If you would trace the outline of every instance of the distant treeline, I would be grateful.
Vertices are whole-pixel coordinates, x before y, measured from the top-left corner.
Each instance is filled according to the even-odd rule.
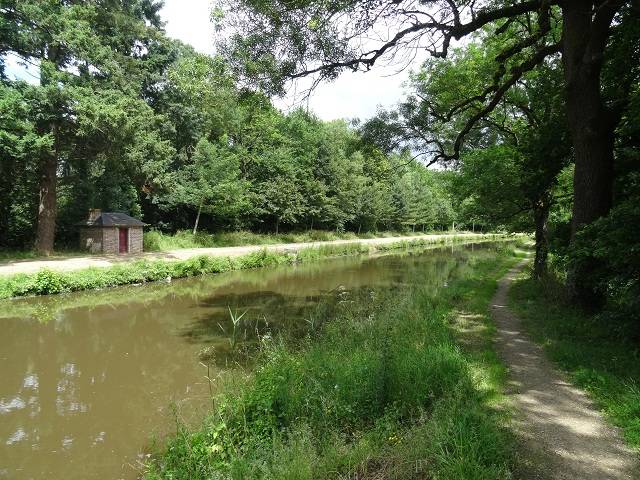
[[[7,9],[7,44],[0,62],[0,248],[36,248],[43,253],[51,250],[53,238],[57,247],[76,245],[77,233],[75,223],[84,219],[89,208],[127,212],[164,231],[199,228],[211,231],[243,229],[265,232],[308,229],[351,230],[404,230],[446,228],[457,218],[449,186],[453,173],[432,171],[410,161],[410,154],[386,154],[362,138],[356,127],[343,121],[325,122],[300,109],[284,115],[264,95],[242,88],[222,59],[203,55],[163,34],[156,8],[134,8],[137,3],[107,6],[80,3],[72,7],[31,1]],[[15,64],[9,75],[8,58],[25,60],[31,68],[15,79]],[[29,16],[32,22],[11,21],[11,13]]]

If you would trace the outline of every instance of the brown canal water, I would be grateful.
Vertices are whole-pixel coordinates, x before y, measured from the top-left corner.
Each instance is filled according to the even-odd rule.
[[[453,278],[462,275],[472,259],[496,255],[497,244],[486,243],[409,252],[376,257],[339,258],[286,267],[233,272],[165,283],[0,302],[0,479],[135,479],[140,475],[143,461],[154,438],[159,439],[174,429],[176,415],[186,422],[197,422],[206,412],[217,374],[228,369],[243,375],[251,366],[240,367],[230,359],[232,342],[249,348],[258,333],[303,335],[319,316],[330,317],[333,304],[364,296],[348,296],[363,289],[373,292],[420,283],[438,292]],[[209,375],[212,385],[205,377],[203,349],[214,359]],[[238,316],[245,312],[234,337],[230,311]]]

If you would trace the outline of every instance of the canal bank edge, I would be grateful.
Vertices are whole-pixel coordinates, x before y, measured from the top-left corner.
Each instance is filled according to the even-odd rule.
[[[38,295],[48,295],[142,283],[238,270],[294,263],[328,257],[344,255],[369,254],[382,251],[432,246],[523,238],[525,235],[509,234],[484,234],[467,233],[463,234],[429,235],[409,237],[349,240],[322,242],[208,249],[195,249],[154,254],[112,263],[112,259],[97,258],[94,264],[84,268],[79,267],[65,270],[65,262],[77,262],[83,259],[71,259],[49,262],[62,268],[51,268],[46,262],[38,262],[48,265],[33,272],[2,275],[4,267],[0,267],[0,299]],[[34,262],[23,262],[16,265],[26,265]]]

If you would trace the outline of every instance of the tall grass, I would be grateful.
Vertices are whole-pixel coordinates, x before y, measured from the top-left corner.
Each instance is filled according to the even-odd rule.
[[[510,435],[501,425],[504,418],[488,405],[500,387],[499,377],[491,373],[497,366],[488,338],[478,340],[482,351],[468,352],[459,347],[452,326],[463,308],[486,324],[487,305],[498,278],[514,260],[505,254],[455,273],[457,279],[435,292],[424,288],[397,288],[385,293],[360,292],[361,297],[342,302],[335,316],[301,341],[292,342],[279,338],[262,337],[257,369],[249,379],[215,398],[215,408],[200,429],[190,430],[182,424],[146,467],[145,479],[270,479],[381,478],[498,479],[509,478],[513,460]]]
[[[247,231],[229,232],[224,232],[212,234],[204,232],[199,232],[194,235],[189,231],[179,231],[174,234],[165,234],[156,230],[144,232],[144,251],[163,251],[184,248],[205,248],[253,245],[263,245],[283,243],[295,243],[340,240],[349,240],[361,238],[393,237],[407,235],[419,235],[423,233],[391,232],[369,232],[358,235],[352,232],[343,232],[312,230],[300,232],[275,234],[260,234]]]

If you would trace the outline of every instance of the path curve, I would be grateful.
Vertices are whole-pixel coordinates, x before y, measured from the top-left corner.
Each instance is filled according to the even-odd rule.
[[[584,392],[570,384],[563,374],[559,373],[546,358],[541,348],[532,342],[523,331],[521,320],[507,308],[507,292],[515,277],[527,262],[523,261],[515,267],[499,282],[497,291],[491,302],[491,311],[497,327],[497,349],[508,368],[508,379],[507,394],[515,408],[514,423],[516,433],[521,441],[521,454],[527,464],[519,474],[521,479],[586,480],[626,480],[639,478],[640,468],[636,454],[625,446],[617,429],[607,424],[604,419]]]
[[[149,252],[131,255],[97,255],[47,259],[41,260],[19,260],[0,262],[0,276],[21,273],[33,273],[44,268],[61,271],[70,271],[93,267],[109,267],[117,264],[141,259],[174,261],[185,260],[195,256],[204,255],[219,257],[236,257],[263,250],[278,252],[295,252],[305,248],[333,245],[358,244],[373,246],[391,244],[396,242],[421,240],[432,243],[444,243],[455,240],[479,240],[495,238],[494,234],[463,233],[453,234],[419,235],[398,237],[389,237],[366,239],[356,239],[264,245],[254,245],[229,247],[178,249],[160,252]]]

